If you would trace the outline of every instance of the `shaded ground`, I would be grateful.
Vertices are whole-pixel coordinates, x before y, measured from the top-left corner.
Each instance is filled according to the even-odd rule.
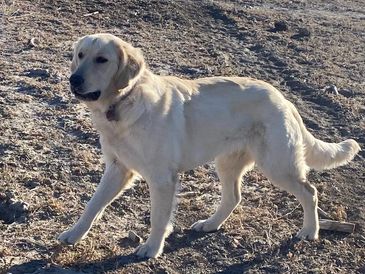
[[[241,205],[219,232],[207,234],[191,232],[188,228],[195,221],[210,215],[219,199],[220,186],[211,164],[181,175],[182,186],[174,233],[168,238],[164,255],[156,260],[139,261],[132,253],[136,245],[127,238],[130,229],[146,239],[149,223],[149,198],[146,183],[140,182],[109,207],[102,219],[83,242],[74,247],[59,246],[55,239],[57,235],[76,220],[95,189],[103,169],[97,135],[91,124],[88,112],[70,94],[67,81],[73,42],[80,36],[96,32],[111,32],[141,48],[153,72],[190,78],[215,75],[239,75],[260,78],[278,87],[299,109],[309,129],[320,139],[336,141],[351,137],[365,146],[365,50],[365,8],[362,1],[270,1],[270,5],[262,1],[117,1],[59,1],[1,1],[0,102],[0,205],[0,272],[28,273],[241,273],[245,271],[253,273],[311,272],[316,273],[365,273],[365,180],[364,152],[346,167],[324,172],[311,172],[309,178],[318,188],[321,207],[336,220],[345,220],[356,223],[355,234],[323,232],[318,242],[297,241],[291,237],[301,225],[302,211],[297,200],[271,186],[267,180],[255,171],[246,176]],[[285,21],[288,31],[275,31],[275,21]],[[338,95],[332,86],[337,86]]]

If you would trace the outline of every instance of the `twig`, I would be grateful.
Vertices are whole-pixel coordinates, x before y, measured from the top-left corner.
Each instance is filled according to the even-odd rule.
[[[328,219],[332,219],[330,215],[322,209],[319,207],[318,208],[318,213],[320,217]]]
[[[86,17],[98,14],[99,12],[100,11],[97,11],[89,13],[83,15],[83,17]]]
[[[300,206],[299,202],[294,209],[287,213],[275,219],[278,220],[282,219],[290,215],[299,207],[300,207]]]
[[[14,11],[9,15],[12,16],[17,16],[17,13],[20,12],[20,9],[18,9]]]
[[[355,224],[353,223],[346,222],[342,222],[331,220],[325,219],[321,219],[320,221],[319,219],[320,229],[334,231],[344,232],[349,233],[353,233],[355,228]]]

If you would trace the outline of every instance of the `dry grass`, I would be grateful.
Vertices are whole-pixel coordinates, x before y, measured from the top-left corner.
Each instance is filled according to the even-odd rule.
[[[136,246],[127,239],[128,232],[132,230],[145,240],[149,231],[149,197],[147,183],[140,182],[109,206],[100,222],[95,225],[86,239],[74,247],[58,245],[56,236],[75,222],[94,191],[103,169],[97,135],[93,128],[87,110],[70,95],[67,82],[72,44],[78,36],[99,31],[109,31],[142,48],[152,71],[188,77],[219,75],[245,75],[267,80],[282,90],[286,96],[297,105],[309,129],[320,139],[337,141],[350,137],[357,139],[364,147],[365,103],[363,80],[363,45],[361,13],[364,7],[354,1],[328,3],[324,1],[277,1],[261,4],[256,1],[187,2],[114,1],[104,0],[102,6],[93,1],[61,1],[1,1],[3,47],[0,53],[0,201],[12,198],[29,203],[29,209],[24,215],[25,219],[9,224],[0,223],[0,273],[6,273],[9,267],[12,273],[34,273],[72,271],[82,271],[89,273],[240,273],[244,271],[252,273],[326,273],[363,273],[365,269],[365,221],[363,152],[351,165],[335,170],[309,173],[309,180],[318,187],[321,207],[335,219],[356,222],[356,231],[352,234],[321,232],[321,240],[315,242],[297,241],[292,237],[301,225],[302,210],[295,198],[273,187],[262,174],[255,170],[245,176],[242,191],[242,202],[219,232],[206,234],[193,232],[188,229],[192,223],[213,213],[220,198],[220,185],[211,163],[181,175],[181,189],[175,224],[175,232],[168,238],[164,255],[157,260],[140,261],[131,254]],[[275,20],[286,20],[289,26],[288,32],[274,33],[267,31]],[[308,40],[298,40],[291,38],[301,26],[310,28],[312,35]],[[323,88],[330,84],[337,85],[340,95],[324,93]],[[43,70],[45,76],[29,76],[31,69]],[[36,47],[28,45],[31,38],[37,39]],[[79,16],[94,11],[100,12],[86,17]]]

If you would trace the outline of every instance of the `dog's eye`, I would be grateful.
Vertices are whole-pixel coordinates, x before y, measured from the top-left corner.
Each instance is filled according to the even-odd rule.
[[[81,59],[83,58],[84,54],[81,52],[78,53],[78,58]]]
[[[104,63],[108,61],[109,60],[105,58],[100,56],[101,57],[98,57],[95,59],[96,63]]]

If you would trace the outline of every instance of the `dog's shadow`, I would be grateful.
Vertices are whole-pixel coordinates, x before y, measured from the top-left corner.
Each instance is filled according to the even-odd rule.
[[[247,271],[262,267],[265,262],[275,257],[285,257],[293,250],[295,250],[295,246],[300,240],[294,237],[290,237],[290,238],[283,240],[280,244],[269,249],[263,253],[258,253],[250,259],[246,260],[242,260],[241,262],[229,265],[228,265],[221,271],[215,272],[222,274],[246,273]],[[280,269],[267,268],[263,270],[268,273],[280,273]]]
[[[40,260],[32,260],[28,262],[10,267],[5,273],[19,274],[28,273],[37,273],[41,274],[46,273],[69,274],[101,273],[105,273],[110,271],[114,271],[130,265],[138,264],[150,260],[147,258],[140,258],[133,253],[126,255],[119,255],[96,261],[71,264],[67,266],[60,266],[52,264],[53,263],[46,259]],[[207,233],[203,233],[187,230],[181,238],[180,234],[174,233],[169,236],[168,241],[172,243],[176,241],[178,242],[176,249],[174,243],[174,249],[168,246],[164,251],[165,254],[171,253],[179,249],[192,245],[192,242],[200,238],[207,236]],[[126,238],[124,238],[118,243],[122,246],[136,247],[138,244],[132,242]],[[52,248],[46,252],[52,252],[53,248]]]
[[[282,240],[278,245],[275,245],[268,249],[264,252],[255,252],[255,256],[254,256],[247,260],[243,259],[239,262],[234,264],[226,265],[223,270],[215,272],[218,274],[226,274],[245,273],[251,270],[258,271],[263,271],[266,273],[279,273],[286,272],[278,266],[277,267],[276,262],[281,261],[287,261],[294,254],[303,249],[300,245],[306,246],[307,252],[313,249],[318,251],[319,242],[312,242],[304,241],[292,235],[292,236]],[[325,239],[331,237],[337,239],[344,239],[349,235],[346,233],[338,233],[334,234],[330,232],[324,231],[320,231],[320,237]]]
[[[139,259],[135,255],[131,255],[121,256],[116,256],[109,258],[105,260],[87,263],[70,265],[69,267],[63,267],[54,265],[50,265],[48,261],[44,260],[33,260],[23,264],[13,266],[4,273],[20,274],[29,273],[37,273],[41,274],[46,273],[69,274],[101,273],[103,273],[121,268],[130,264],[136,263],[144,261],[143,259]]]
[[[68,266],[61,266],[55,265],[51,263],[47,260],[32,260],[28,262],[10,267],[5,273],[20,274],[31,273],[44,274],[48,273],[67,274],[74,274],[97,273],[105,273],[110,271],[114,271],[122,268],[128,265],[136,264],[141,262],[146,261],[146,259],[142,259],[133,254],[128,255],[124,255],[114,256],[103,260],[86,263],[71,264]]]
[[[145,258],[140,258],[133,253],[126,255],[118,255],[97,261],[71,264],[66,267],[63,267],[52,264],[49,260],[34,260],[21,264],[13,266],[4,273],[18,274],[22,273],[37,273],[41,274],[46,273],[71,274],[100,273],[105,273],[111,271],[115,271],[127,266],[135,265],[150,260]],[[262,265],[266,261],[275,257],[285,257],[294,250],[296,249],[296,244],[301,241],[294,237],[290,237],[284,240],[278,245],[272,247],[264,253],[259,253],[248,260],[243,260],[238,263],[225,266],[223,270],[216,273],[241,273]],[[194,243],[199,240],[210,237],[209,233],[186,230],[181,233],[173,233],[168,237],[164,252],[167,255],[181,249],[188,247],[194,247]],[[134,247],[138,245],[130,242],[126,239],[122,239],[121,245],[128,245]],[[342,234],[337,237],[344,237]],[[200,249],[196,252],[202,252]],[[170,245],[169,243],[175,243]]]
[[[187,229],[180,233],[174,233],[170,234],[165,245],[164,250],[164,254],[167,254],[172,253],[180,249],[186,248],[189,247],[193,247],[195,241],[199,239],[209,238],[210,234],[219,233],[219,231],[207,232],[198,232],[193,230]]]

